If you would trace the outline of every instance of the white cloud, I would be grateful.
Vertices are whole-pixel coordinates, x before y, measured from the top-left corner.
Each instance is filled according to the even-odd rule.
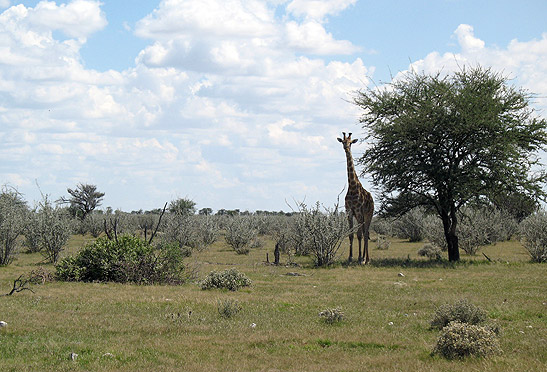
[[[155,11],[137,23],[136,32],[138,36],[155,39],[175,39],[198,34],[205,38],[213,37],[232,38],[247,38],[251,35],[258,37],[272,35],[274,31],[272,22],[273,10],[268,8],[265,2],[253,0],[201,0],[197,1],[177,0],[163,0]]]
[[[297,16],[302,16],[321,21],[328,15],[335,15],[344,10],[350,6],[355,4],[357,0],[292,0],[287,6],[287,11]]]
[[[100,2],[96,1],[82,0],[73,0],[66,4],[61,4],[59,7],[55,2],[49,1],[41,1],[33,8],[26,8],[22,5],[15,7],[24,20],[31,28],[35,28],[46,31],[60,30],[69,37],[84,38],[93,33],[104,28],[107,23],[106,18],[100,7]]]
[[[302,24],[294,22],[288,22],[286,25],[286,31],[288,46],[302,52],[320,55],[347,54],[352,54],[360,50],[350,42],[346,40],[335,40],[331,34],[326,32],[323,26],[318,21],[308,21]]]
[[[461,47],[464,52],[474,52],[483,49],[485,45],[484,41],[479,39],[474,36],[474,30],[472,26],[465,24],[460,24],[454,33]]]
[[[135,33],[151,43],[135,58],[135,66],[124,71],[98,72],[85,67],[79,52],[88,36],[106,25],[105,17],[97,1],[73,1],[63,5],[43,1],[33,9],[19,4],[0,13],[0,153],[0,180],[17,180],[17,184],[31,187],[37,177],[47,193],[48,186],[57,194],[79,182],[92,182],[108,194],[104,204],[126,209],[155,208],[176,195],[184,195],[215,208],[269,208],[254,204],[253,197],[277,205],[293,198],[315,200],[338,194],[345,181],[345,157],[335,137],[343,130],[349,131],[356,125],[359,113],[356,107],[345,101],[351,92],[364,86],[374,70],[358,58],[343,62],[317,56],[353,53],[357,48],[349,42],[335,39],[324,22],[326,18],[348,8],[354,1],[276,1],[166,0],[155,11],[136,24]],[[547,95],[547,37],[525,42],[514,40],[505,48],[492,48],[475,36],[471,26],[460,26],[454,34],[462,48],[458,55],[432,53],[413,65],[417,69],[456,68],[455,60],[498,66],[519,77],[533,91]],[[69,39],[60,40],[54,31],[62,31]],[[147,195],[141,201],[128,195]]]
[[[479,64],[486,67],[491,67],[496,71],[500,72],[512,79],[514,83],[542,97],[547,96],[547,33],[543,34],[541,38],[528,41],[513,40],[504,48],[494,46],[490,47],[474,35],[473,27],[466,25],[460,25],[454,33],[458,40],[461,48],[461,53],[446,53],[442,55],[436,52],[430,53],[423,59],[412,64],[411,68],[417,71],[434,72],[442,70],[446,72],[459,70],[461,66]],[[536,108],[547,111],[547,102],[543,99],[535,104]]]

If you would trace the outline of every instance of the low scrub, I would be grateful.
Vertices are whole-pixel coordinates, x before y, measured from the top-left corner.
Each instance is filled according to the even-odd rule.
[[[475,325],[483,324],[487,319],[487,315],[484,310],[470,303],[465,298],[453,304],[445,304],[439,307],[436,312],[433,319],[430,324],[431,328],[438,329],[442,329],[453,321]]]
[[[496,333],[487,327],[454,321],[450,323],[442,329],[441,333],[433,350],[433,354],[437,354],[449,359],[463,358],[469,356],[475,356],[482,357],[501,352],[499,343]]]
[[[231,318],[241,311],[242,307],[239,303],[238,301],[231,299],[227,299],[223,300],[219,300],[217,305],[217,309],[220,316],[227,319]]]
[[[429,258],[431,260],[441,260],[442,256],[442,252],[440,248],[434,244],[429,243],[425,243],[423,247],[418,250],[417,254],[420,256]]]
[[[125,283],[129,282],[145,284],[161,283],[178,284],[185,281],[185,268],[183,263],[184,253],[174,245],[168,245],[163,249],[156,250],[144,240],[130,235],[123,235],[114,240],[110,240],[106,237],[100,238],[85,247],[75,256],[70,256],[62,259],[56,267],[56,276],[59,280],[92,282],[93,281],[109,281]]]
[[[243,287],[248,286],[252,284],[251,280],[243,273],[233,268],[222,271],[214,271],[210,272],[200,284],[203,290],[218,288],[219,289],[227,289],[233,291],[235,291]]]
[[[332,324],[341,322],[344,318],[344,314],[342,310],[338,308],[327,308],[319,313],[319,317],[326,323],[328,324]]]

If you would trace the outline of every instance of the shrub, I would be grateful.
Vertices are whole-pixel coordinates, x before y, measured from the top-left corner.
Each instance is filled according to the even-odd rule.
[[[391,245],[391,241],[390,241],[383,235],[378,234],[377,239],[377,249],[380,250],[388,250]]]
[[[234,249],[237,254],[248,254],[250,251],[250,245],[256,240],[258,233],[256,226],[252,218],[247,216],[235,216],[226,220],[226,232],[225,239],[228,244]]]
[[[340,322],[344,319],[344,315],[343,311],[339,308],[327,308],[319,313],[319,317],[325,322],[329,324],[332,324]]]
[[[500,212],[497,208],[490,207],[472,208],[468,207],[463,209],[458,215],[459,221],[457,228],[457,235],[459,239],[459,247],[468,254],[473,255],[477,253],[481,246],[493,244],[499,241],[508,240],[516,232],[516,222],[509,214]],[[446,252],[447,245],[442,224],[440,220],[437,216],[427,216],[423,222],[424,233],[428,240],[439,247]]]
[[[23,233],[25,238],[22,244],[27,248],[26,253],[35,253],[41,251],[40,238],[40,232],[38,228],[36,228],[39,224],[38,216],[35,209],[26,214],[25,224]]]
[[[66,244],[72,232],[72,228],[66,208],[62,209],[58,207],[54,207],[45,195],[37,210],[35,211],[37,224],[33,227],[38,231],[40,250],[44,257],[51,262],[56,263],[63,248]],[[31,231],[32,227],[26,229]]]
[[[203,216],[196,216],[199,238],[204,247],[206,247],[214,243],[218,239],[219,233],[219,223],[218,218],[211,216],[205,215]]]
[[[164,249],[156,250],[144,240],[130,235],[122,235],[116,240],[110,240],[105,237],[99,239],[83,248],[75,257],[67,257],[61,260],[56,267],[56,275],[58,279],[69,281],[106,281],[143,283],[161,283],[176,284],[185,281],[183,260],[184,256],[178,247],[168,246]]]
[[[221,317],[227,318],[231,318],[237,314],[242,308],[240,304],[235,300],[231,299],[226,299],[224,300],[219,300],[217,306],[218,313],[219,313]]]
[[[312,249],[312,240],[311,231],[307,228],[306,215],[301,213],[297,213],[291,217],[289,227],[283,237],[281,243],[285,243],[284,248],[295,253],[296,255],[305,256],[309,255]]]
[[[485,311],[478,307],[470,303],[465,298],[453,304],[445,304],[439,307],[436,312],[433,319],[430,324],[431,328],[442,329],[448,325],[449,323],[454,321],[462,323],[467,323],[473,325],[483,324],[487,319],[487,315]]]
[[[25,217],[28,211],[27,206],[25,202],[17,191],[6,186],[5,185],[0,193],[0,265],[6,265],[12,262],[14,254],[18,251],[19,237],[24,232],[25,224]]]
[[[333,264],[337,257],[337,253],[342,243],[352,230],[349,227],[346,215],[339,213],[336,209],[332,210],[326,209],[322,212],[318,201],[313,208],[308,208],[303,202],[299,206],[299,212],[298,217],[302,235],[302,237],[307,240],[303,243],[308,246],[311,254],[313,256],[315,265],[319,267],[327,266]]]
[[[80,223],[79,230],[80,234],[85,235],[83,234],[89,233],[95,238],[99,237],[104,230],[104,226],[105,216],[97,213],[94,211],[85,216],[85,217]]]
[[[252,284],[251,280],[244,274],[233,268],[222,271],[214,271],[210,272],[200,284],[202,289],[204,290],[216,288],[223,289],[227,289],[233,291],[235,291],[243,287],[248,286]]]
[[[501,351],[497,337],[495,333],[487,328],[482,326],[455,321],[449,323],[441,332],[433,351],[434,354],[438,354],[449,359],[462,358],[468,356],[486,356],[493,354],[500,353]]]
[[[532,261],[541,263],[542,262],[547,262],[547,212],[545,210],[537,212],[537,213],[526,218],[520,225],[520,231],[522,243],[529,253],[531,257]]]
[[[371,224],[370,229],[374,231],[379,235],[389,236],[393,236],[394,225],[392,220],[387,218],[379,217],[373,217]]]
[[[441,260],[442,256],[441,255],[442,252],[440,248],[434,244],[428,243],[427,243],[422,246],[417,252],[419,256],[430,258],[428,259],[433,260]]]
[[[394,222],[394,228],[396,236],[402,239],[407,239],[411,242],[417,242],[423,240],[423,235],[424,231],[423,227],[424,211],[424,207],[416,207],[406,213],[399,219]]]
[[[170,242],[176,242],[180,248],[187,247],[194,249],[198,247],[200,242],[200,239],[196,222],[192,215],[184,214],[180,214],[176,213],[166,217],[166,223],[164,239]]]

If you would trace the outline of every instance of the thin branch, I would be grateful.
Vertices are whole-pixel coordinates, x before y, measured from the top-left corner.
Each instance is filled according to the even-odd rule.
[[[159,228],[161,221],[162,218],[166,210],[168,203],[166,202],[163,208],[162,213],[161,213],[156,227],[148,242],[148,244],[151,244],[153,239],[155,236]]]
[[[8,293],[4,295],[6,296],[10,296],[14,293],[23,291],[24,290],[28,290],[34,293],[34,291],[26,285],[30,282],[29,281],[28,279],[22,279],[23,275],[24,274],[21,274],[18,279],[14,280],[13,287],[11,291]]]

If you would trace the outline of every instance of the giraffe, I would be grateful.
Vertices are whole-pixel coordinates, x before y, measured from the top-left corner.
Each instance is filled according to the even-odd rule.
[[[350,229],[353,229],[355,217],[358,224],[357,234],[359,249],[358,263],[361,264],[363,263],[368,264],[370,260],[368,250],[369,229],[374,210],[374,203],[371,194],[365,190],[360,182],[356,173],[351,152],[351,145],[357,142],[357,139],[351,139],[352,132],[346,138],[346,133],[343,132],[343,138],[337,138],[338,141],[342,143],[346,155],[348,180],[348,190],[345,199],[345,208],[349,223]],[[352,231],[349,235],[350,248],[348,261],[351,262],[353,257],[353,241],[354,235]],[[361,243],[364,236],[364,252],[361,251]]]

